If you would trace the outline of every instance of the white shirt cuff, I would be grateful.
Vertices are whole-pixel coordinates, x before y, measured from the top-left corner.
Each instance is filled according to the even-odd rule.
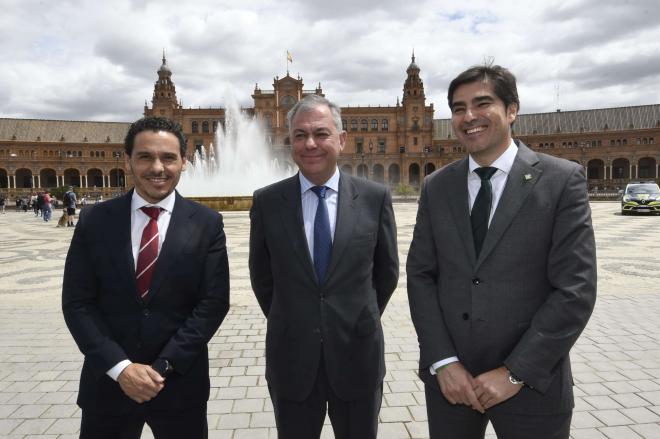
[[[128,365],[132,364],[133,363],[129,360],[122,360],[117,364],[105,373],[109,376],[115,381],[117,381],[119,376]]]
[[[429,370],[431,375],[436,375],[436,370],[439,368],[451,363],[459,361],[458,357],[454,356],[453,356],[434,363],[430,366]]]

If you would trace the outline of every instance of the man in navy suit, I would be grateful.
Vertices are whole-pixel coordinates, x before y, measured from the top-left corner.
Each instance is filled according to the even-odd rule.
[[[380,318],[398,282],[398,259],[395,221],[389,191],[385,186],[340,172],[337,166],[337,159],[346,142],[339,107],[322,97],[311,94],[298,102],[289,112],[287,118],[292,141],[292,156],[300,170],[298,174],[255,192],[251,214],[250,253],[250,273],[253,290],[268,321],[266,340],[266,374],[280,438],[319,438],[327,410],[336,438],[375,439],[385,371],[383,333]]]
[[[132,124],[125,139],[126,165],[133,175],[135,188],[125,195],[90,208],[77,224],[66,261],[63,284],[62,303],[66,323],[85,359],[81,375],[78,403],[82,409],[81,438],[139,438],[145,422],[150,426],[156,438],[207,438],[206,405],[210,389],[207,345],[229,310],[229,279],[227,254],[222,218],[218,213],[182,197],[174,190],[186,165],[186,143],[179,125],[165,118],[147,117]]]

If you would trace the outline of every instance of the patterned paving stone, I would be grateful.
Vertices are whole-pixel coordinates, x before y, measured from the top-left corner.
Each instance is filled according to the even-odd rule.
[[[660,438],[660,258],[660,217],[621,217],[617,203],[592,203],[598,251],[599,297],[592,319],[571,353],[575,378],[576,407],[570,436],[575,439],[616,438]],[[75,404],[82,358],[66,328],[60,310],[62,270],[72,231],[55,227],[28,214],[10,212],[0,216],[0,437],[24,438],[35,437],[64,439],[77,437],[80,411]],[[212,388],[209,409],[209,438],[277,438],[272,409],[264,377],[264,351],[265,321],[251,291],[247,267],[249,224],[248,213],[226,213],[225,219],[232,284],[232,308],[223,325],[209,344]],[[415,221],[416,203],[396,203],[401,274],[397,289],[383,317],[387,369],[383,405],[380,417],[379,438],[428,438],[423,387],[416,377],[418,348],[409,312],[406,291],[405,262]],[[321,437],[333,438],[332,429],[327,418]],[[142,438],[154,437],[146,426]],[[495,438],[494,431],[489,427],[486,438]]]

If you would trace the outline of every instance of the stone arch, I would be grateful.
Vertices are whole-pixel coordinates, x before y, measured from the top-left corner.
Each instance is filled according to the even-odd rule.
[[[70,168],[65,170],[63,174],[64,180],[64,186],[80,186],[80,171],[74,168]]]
[[[389,184],[393,186],[399,184],[400,182],[400,168],[398,164],[391,164],[388,169],[388,180]]]
[[[43,188],[52,188],[58,186],[58,181],[55,169],[45,168],[40,171],[39,175],[40,185]]]
[[[656,169],[656,159],[649,157],[644,157],[639,160],[638,165],[638,178],[643,179],[655,179]]]
[[[624,158],[616,158],[612,163],[612,179],[630,179],[630,163],[628,159]]]
[[[603,179],[604,177],[603,173],[604,169],[604,164],[603,160],[599,159],[593,159],[588,162],[587,167],[587,177],[589,180],[596,179]]]
[[[117,168],[111,169],[109,174],[110,182],[110,187],[125,187],[125,173],[123,169]]]
[[[21,168],[16,170],[15,175],[16,184],[16,188],[29,188],[33,187],[33,175],[31,170],[26,168]]]
[[[104,186],[103,179],[103,174],[101,170],[97,168],[92,168],[87,171],[87,187],[95,187],[99,188]]]
[[[341,171],[349,175],[352,175],[352,166],[349,164],[345,164],[340,167]]]
[[[430,162],[429,162],[425,164],[424,169],[424,174],[425,176],[435,171],[435,169],[436,169],[434,164]]]
[[[0,168],[0,188],[4,189],[8,188],[8,173],[6,169]]]
[[[366,165],[364,164],[359,164],[357,167],[357,176],[363,178],[368,178],[368,169]]]
[[[419,164],[415,163],[412,163],[409,167],[409,184],[414,187],[419,188],[420,184],[420,168]]]
[[[384,169],[383,165],[379,164],[375,164],[372,170],[373,180],[380,183],[384,183]]]

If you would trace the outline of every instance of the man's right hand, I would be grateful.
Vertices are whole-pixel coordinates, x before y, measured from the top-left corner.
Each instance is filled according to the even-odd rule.
[[[449,364],[437,370],[436,377],[441,390],[445,398],[452,404],[463,404],[469,406],[483,414],[485,411],[478,399],[474,390],[474,377],[464,368],[460,362],[456,361]]]
[[[148,365],[136,363],[132,363],[122,371],[117,380],[123,392],[130,398],[138,403],[146,402],[152,399],[163,389],[165,379]]]

